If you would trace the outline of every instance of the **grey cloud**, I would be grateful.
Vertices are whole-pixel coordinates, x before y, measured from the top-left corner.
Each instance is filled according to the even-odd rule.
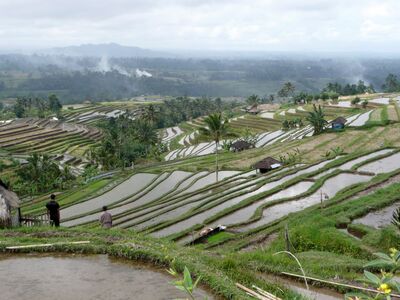
[[[332,50],[358,49],[363,50],[368,42],[372,46],[379,44],[382,50],[389,50],[400,42],[400,37],[397,33],[400,26],[396,13],[400,7],[399,1],[393,0],[380,1],[370,0],[337,1],[325,0],[251,0],[115,0],[111,1],[91,0],[1,0],[0,4],[0,48],[32,48],[70,45],[70,44],[116,42],[123,44],[162,49],[213,49],[236,50]],[[392,32],[391,38],[386,36]],[[373,13],[380,10],[380,14]]]

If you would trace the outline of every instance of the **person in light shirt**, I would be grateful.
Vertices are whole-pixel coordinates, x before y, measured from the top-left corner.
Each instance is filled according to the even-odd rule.
[[[99,220],[102,227],[103,228],[111,228],[112,226],[112,217],[111,213],[108,212],[107,207],[108,206],[103,206],[103,213],[101,215]]]

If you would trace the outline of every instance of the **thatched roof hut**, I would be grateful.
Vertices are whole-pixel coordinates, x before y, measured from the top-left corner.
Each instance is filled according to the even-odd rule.
[[[19,207],[19,203],[20,203],[18,196],[13,192],[7,189],[6,185],[0,180],[0,228],[3,227],[7,227],[11,225],[11,210]]]
[[[232,151],[238,152],[249,149],[254,148],[254,146],[250,143],[246,141],[240,140],[233,143],[232,143],[231,147]]]
[[[253,167],[254,168],[259,170],[260,172],[261,173],[265,173],[271,170],[278,168],[282,166],[282,162],[279,161],[271,157],[268,157],[256,163]]]

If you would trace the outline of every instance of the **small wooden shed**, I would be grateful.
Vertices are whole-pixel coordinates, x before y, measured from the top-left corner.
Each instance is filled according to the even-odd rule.
[[[258,109],[258,105],[255,104],[246,108],[247,113],[254,114],[254,115],[259,113],[261,111]]]
[[[7,189],[7,187],[0,179],[0,228],[9,227],[12,225],[12,214],[11,216],[12,209],[17,209],[19,206],[20,202],[18,196],[13,192]]]
[[[339,117],[335,119],[331,122],[332,129],[342,129],[344,128],[347,121],[344,117]]]
[[[241,140],[234,142],[231,146],[231,150],[235,152],[238,152],[249,149],[254,148],[254,146],[250,143],[246,141],[242,140]]]
[[[268,157],[256,163],[253,167],[254,169],[258,169],[260,173],[266,173],[272,170],[280,167],[283,165],[282,162],[279,161],[271,157]]]

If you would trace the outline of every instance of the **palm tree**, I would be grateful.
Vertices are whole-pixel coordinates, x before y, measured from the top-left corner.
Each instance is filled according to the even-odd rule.
[[[261,100],[258,95],[252,94],[254,95],[249,96],[246,100],[247,103],[251,106],[255,106],[257,107]]]
[[[295,90],[295,86],[290,82],[286,82],[278,92],[278,96],[284,98],[288,97],[293,96]]]
[[[151,104],[144,108],[143,115],[143,119],[151,123],[156,123],[157,119],[157,115],[158,111],[157,111],[155,106],[152,104]]]
[[[218,150],[220,141],[223,137],[228,135],[229,124],[226,118],[225,121],[221,113],[216,113],[210,115],[204,119],[204,123],[208,126],[206,127],[199,128],[199,132],[204,136],[211,138],[215,142],[216,150],[216,181],[218,181]]]
[[[313,111],[311,112],[309,112],[309,114],[306,119],[314,128],[314,135],[317,135],[323,132],[324,128],[328,122],[324,119],[325,116],[323,111],[320,105],[319,104],[318,109],[314,103],[313,107]]]
[[[157,143],[159,139],[157,132],[153,124],[147,121],[139,119],[135,122],[134,129],[134,135],[139,142],[144,144],[153,145]]]

